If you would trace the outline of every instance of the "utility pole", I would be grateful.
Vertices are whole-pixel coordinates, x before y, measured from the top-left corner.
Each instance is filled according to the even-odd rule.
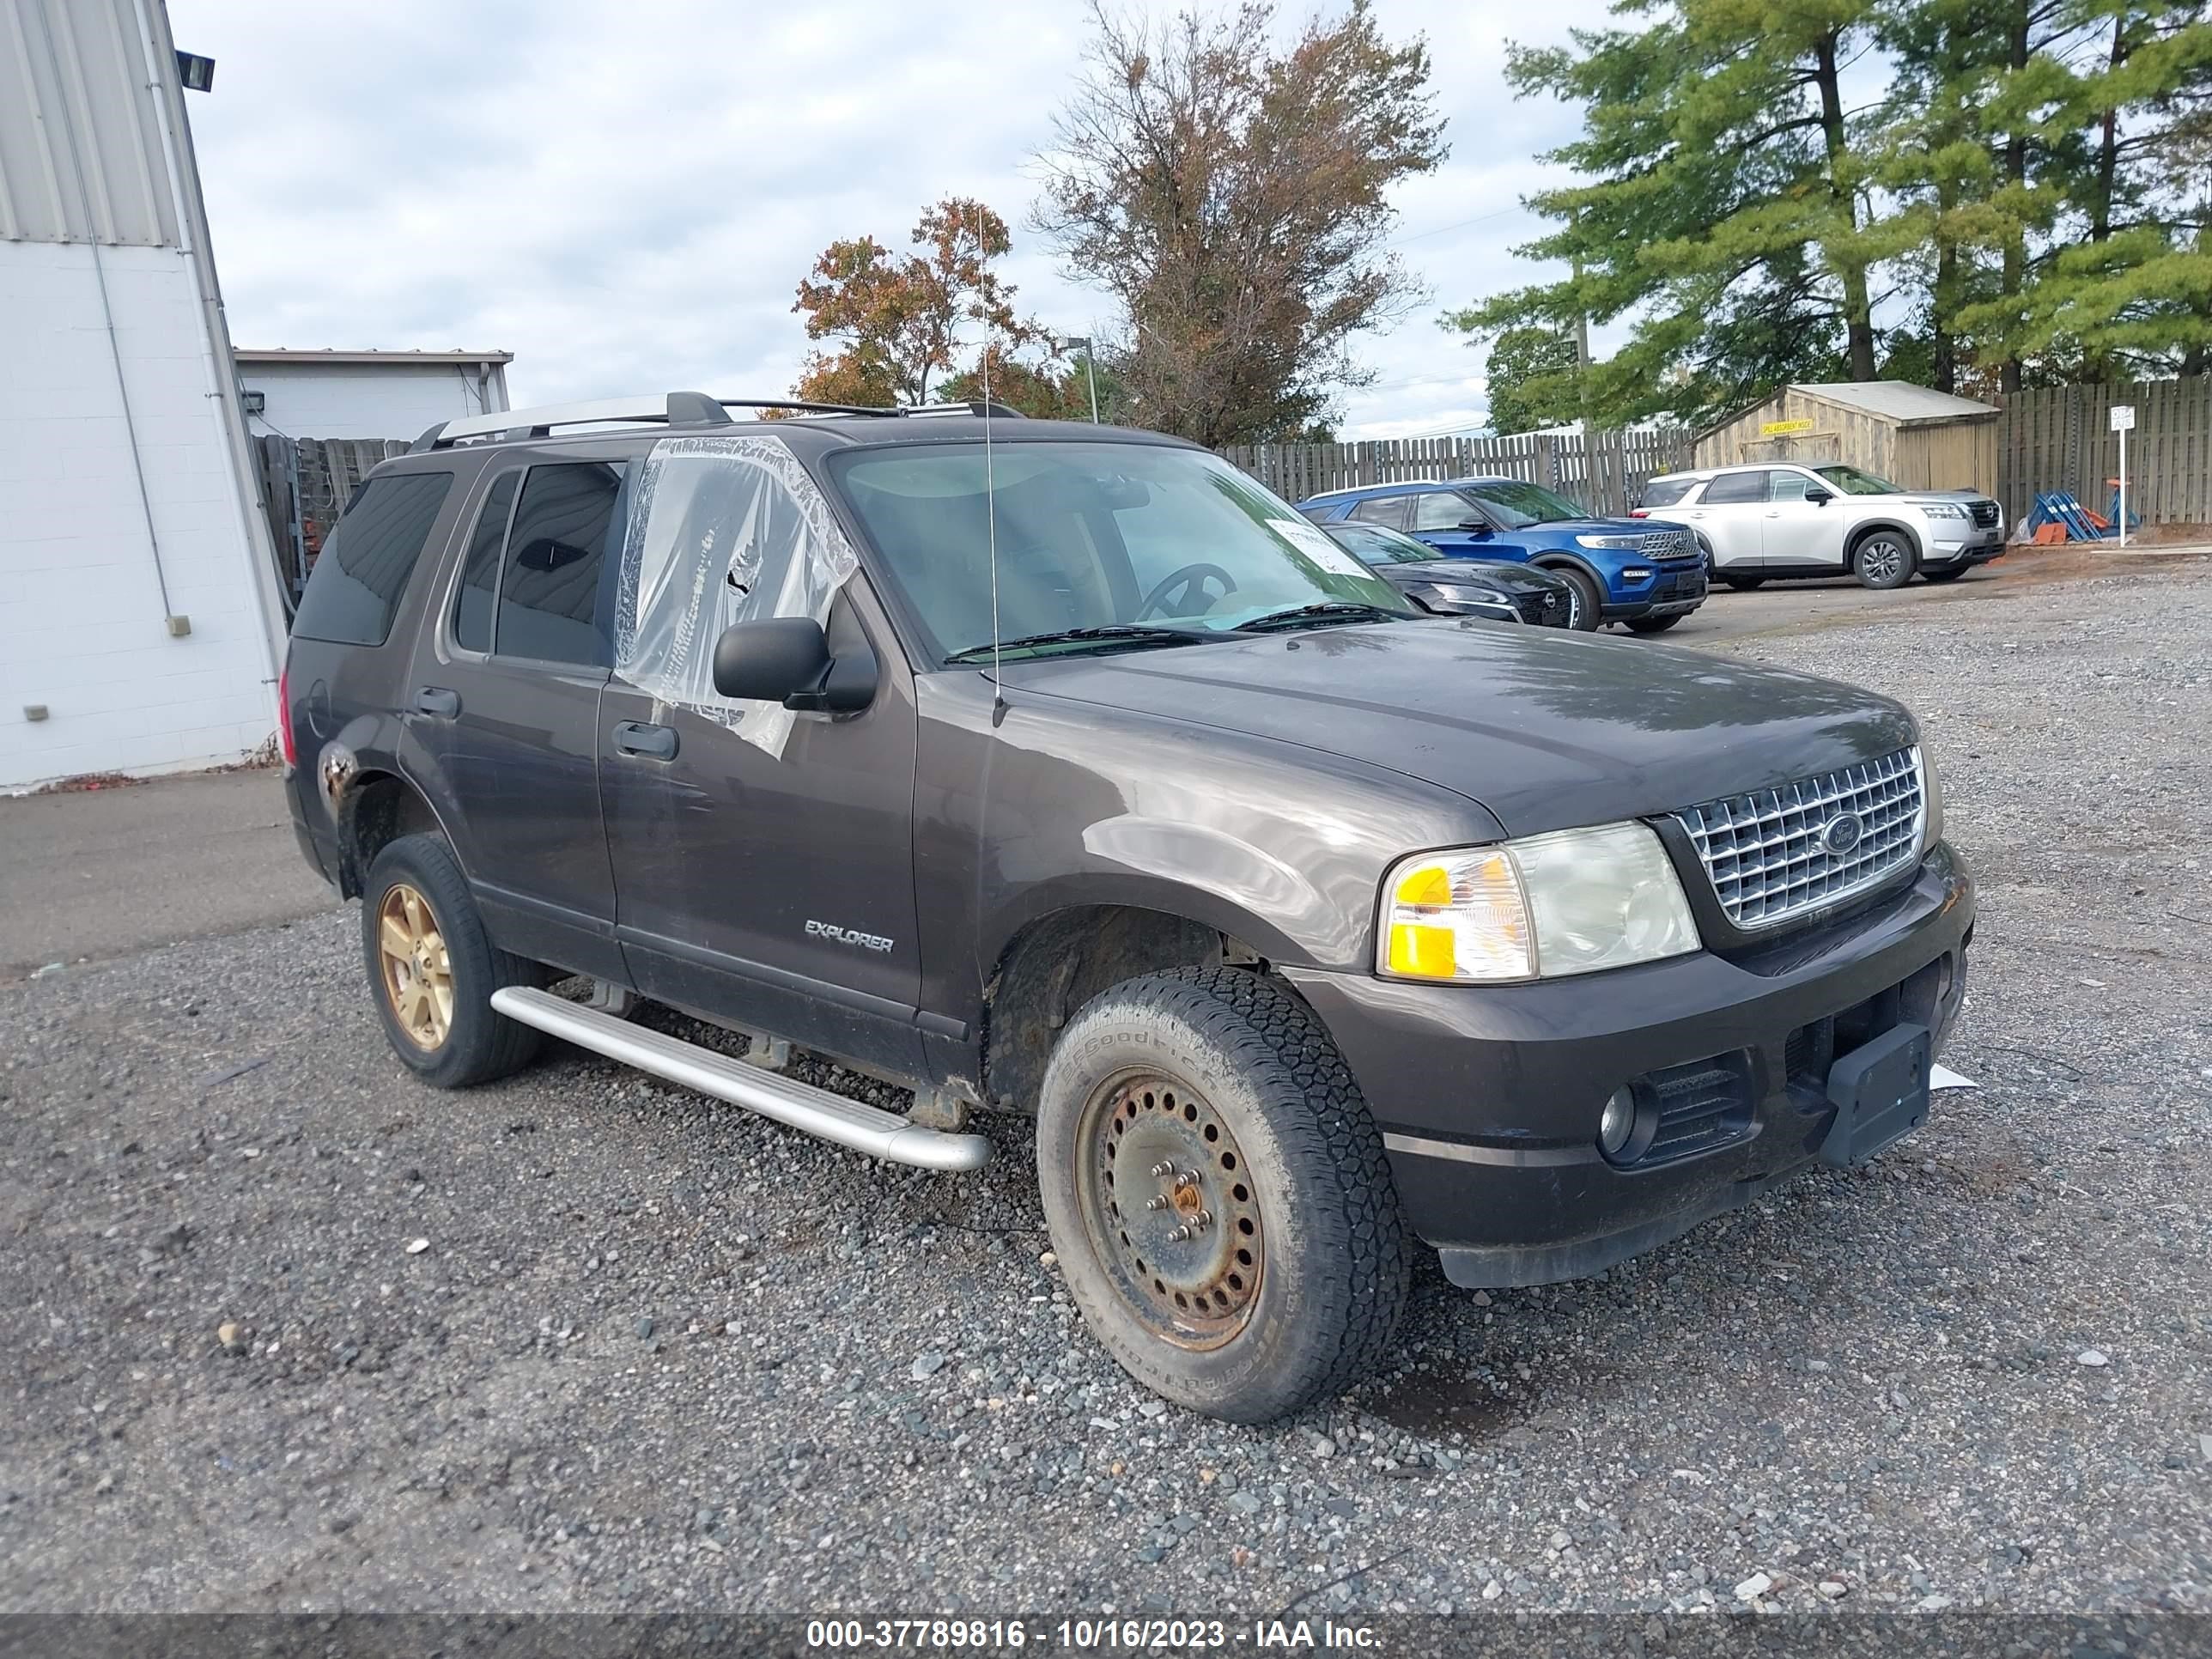
[[[1085,356],[1091,422],[1095,424],[1099,423],[1093,342],[1092,337],[1066,337],[1060,343],[1062,349],[1081,348]]]

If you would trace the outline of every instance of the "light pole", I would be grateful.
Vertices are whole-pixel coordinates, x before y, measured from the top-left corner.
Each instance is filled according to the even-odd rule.
[[[1094,424],[1099,423],[1094,358],[1091,337],[1066,337],[1060,343],[1062,349],[1082,348],[1085,357],[1091,420]]]

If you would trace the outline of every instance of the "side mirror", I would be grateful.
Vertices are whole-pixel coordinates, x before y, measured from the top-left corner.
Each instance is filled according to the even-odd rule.
[[[1823,489],[1813,489],[1806,491],[1804,499],[1816,506],[1824,506],[1834,498],[1832,493]]]
[[[1485,520],[1471,519],[1462,521],[1456,527],[1458,530],[1474,534],[1480,537],[1486,537],[1492,533],[1491,526]]]
[[[789,709],[847,714],[868,707],[878,687],[878,670],[874,658],[865,648],[833,659],[822,626],[810,617],[769,618],[734,624],[724,631],[714,649],[714,682],[720,695],[735,699],[781,702]]]

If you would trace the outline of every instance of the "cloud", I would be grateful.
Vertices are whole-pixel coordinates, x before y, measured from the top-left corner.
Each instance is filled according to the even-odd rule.
[[[241,346],[509,349],[512,394],[535,403],[671,386],[771,396],[788,389],[808,349],[792,292],[823,245],[866,232],[901,246],[921,207],[949,191],[981,197],[1017,227],[1009,275],[1024,310],[1071,334],[1111,316],[1108,298],[1059,271],[1048,247],[1020,228],[1036,188],[1031,163],[1078,70],[1087,18],[1073,0],[1011,6],[857,0],[839,8],[390,0],[364,9],[270,8],[251,0],[171,0],[179,45],[219,60],[215,92],[188,100],[234,339]],[[1545,41],[1605,18],[1598,0],[1549,8],[1537,26],[1501,0],[1377,0],[1387,34],[1426,33],[1454,155],[1443,169],[1402,189],[1397,252],[1433,297],[1357,350],[1378,382],[1340,400],[1348,436],[1431,430],[1480,412],[1480,356],[1435,324],[1443,308],[1540,274],[1508,251],[1538,231],[1517,199],[1546,175],[1532,156],[1571,135],[1572,112],[1512,100],[1502,76],[1505,37]]]

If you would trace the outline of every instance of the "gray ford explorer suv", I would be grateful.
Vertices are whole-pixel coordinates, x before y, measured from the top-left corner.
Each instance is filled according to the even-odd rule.
[[[1848,686],[1648,644],[1425,616],[1275,496],[1207,453],[1154,434],[970,411],[808,410],[779,421],[733,420],[723,401],[683,393],[478,417],[435,428],[367,478],[325,547],[298,613],[283,691],[289,800],[305,855],[362,908],[363,963],[392,1049],[428,1084],[458,1087],[513,1072],[549,1033],[878,1158],[957,1173],[988,1158],[988,1114],[1032,1115],[1042,1206],[1069,1290],[1099,1340],[1133,1376],[1175,1402],[1234,1420],[1262,1421],[1347,1386],[1387,1350],[1418,1239],[1462,1286],[1528,1285],[1601,1272],[1818,1164],[1857,1164],[1925,1119],[1933,1056],[1960,1006],[1975,906],[1912,716],[1893,702]],[[789,1077],[794,1046],[915,1091],[900,1115]],[[749,1036],[743,1058],[633,1018],[645,1000]]]

